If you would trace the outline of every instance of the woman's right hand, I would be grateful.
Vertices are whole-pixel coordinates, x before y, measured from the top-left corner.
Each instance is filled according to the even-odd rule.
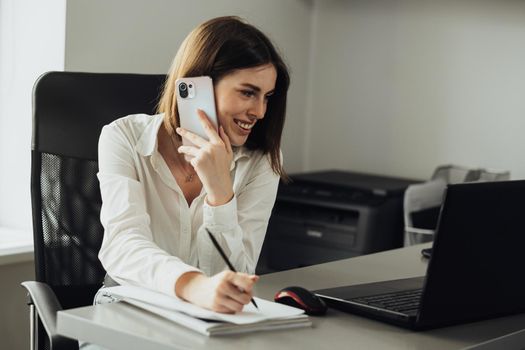
[[[213,276],[208,277],[199,272],[189,272],[184,274],[178,279],[175,287],[175,291],[177,296],[194,304],[216,312],[227,313],[233,313],[242,311],[243,306],[251,302],[253,287],[259,278],[259,276],[225,270]]]

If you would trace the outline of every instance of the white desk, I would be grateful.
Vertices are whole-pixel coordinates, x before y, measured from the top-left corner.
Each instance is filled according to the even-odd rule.
[[[525,325],[525,314],[422,332],[415,332],[331,309],[324,317],[313,317],[313,328],[253,333],[242,335],[215,337],[205,337],[161,318],[125,304],[117,303],[85,307],[59,312],[58,317],[58,331],[66,336],[98,344],[111,349],[178,349],[182,348],[203,349],[318,349],[322,348],[345,349],[459,349],[523,329]],[[298,285],[311,289],[317,289],[399,278],[405,278],[425,275],[426,261],[420,257],[420,250],[430,244],[416,246],[271,274],[263,275],[257,285],[256,296],[272,300],[274,293],[285,286]]]

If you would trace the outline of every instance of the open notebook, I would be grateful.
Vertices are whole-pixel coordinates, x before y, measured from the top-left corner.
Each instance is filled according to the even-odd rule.
[[[143,288],[131,286],[117,286],[103,289],[103,293],[117,301],[122,301],[156,314],[205,335],[221,335],[242,333],[246,332],[311,326],[311,322],[303,310],[257,298],[254,298],[259,307],[258,311],[252,304],[245,305],[242,312],[234,314],[219,313],[202,308],[177,298]]]

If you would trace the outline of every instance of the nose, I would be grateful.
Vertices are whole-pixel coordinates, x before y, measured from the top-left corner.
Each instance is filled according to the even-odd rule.
[[[248,115],[252,118],[261,119],[263,118],[266,111],[267,103],[266,105],[266,100],[264,97],[259,99],[253,101],[253,102],[248,111]]]

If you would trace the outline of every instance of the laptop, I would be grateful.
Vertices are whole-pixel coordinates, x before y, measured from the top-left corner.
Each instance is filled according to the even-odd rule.
[[[500,182],[484,182],[449,185],[441,208],[431,257],[428,263],[426,276],[325,289],[314,291],[331,307],[400,326],[417,330],[434,328],[525,312],[525,280],[524,276],[525,260],[525,181],[504,181]]]

